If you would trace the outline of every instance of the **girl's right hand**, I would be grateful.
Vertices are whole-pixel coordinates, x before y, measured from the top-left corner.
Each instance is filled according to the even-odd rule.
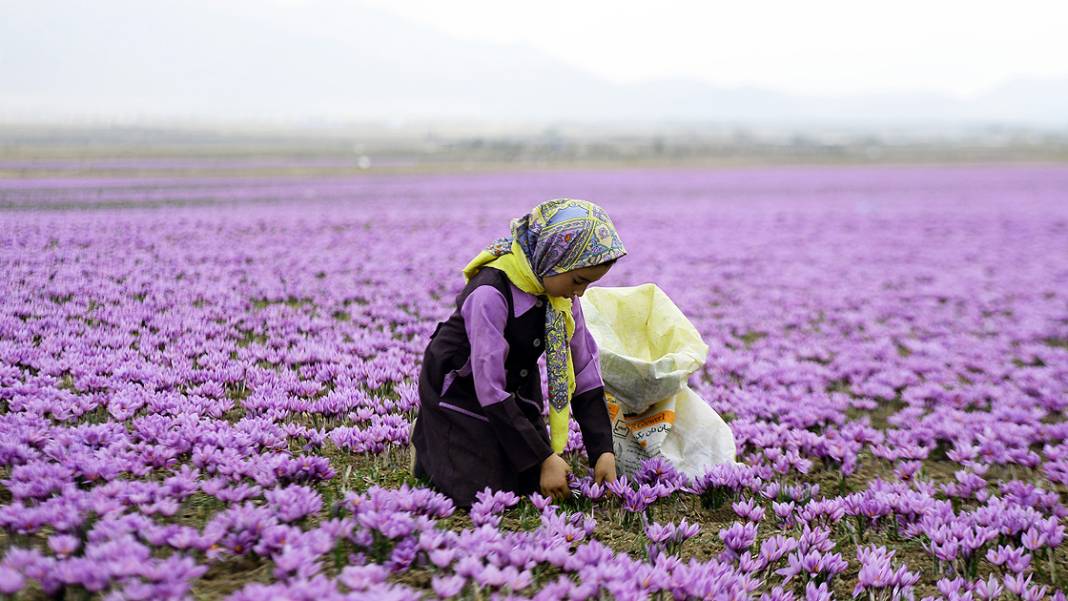
[[[554,453],[541,463],[540,485],[542,494],[558,501],[568,497],[570,493],[567,481],[567,473],[571,471],[569,464],[559,455]]]

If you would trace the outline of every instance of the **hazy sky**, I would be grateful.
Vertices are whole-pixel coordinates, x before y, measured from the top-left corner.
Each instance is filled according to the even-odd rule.
[[[691,120],[733,122],[1005,122],[1068,125],[1068,0],[883,0],[549,0],[522,2],[515,0],[0,0],[0,121],[63,118],[357,119],[610,120]]]
[[[863,0],[690,0],[542,0],[538,2],[487,0],[362,0],[372,5],[466,39],[526,44],[617,83],[630,83],[646,79],[679,76],[722,85],[752,84],[790,92],[816,95],[907,90],[930,90],[965,96],[977,94],[1012,77],[1054,78],[1068,76],[1068,1],[900,0],[874,2]],[[292,4],[303,0],[272,0]]]

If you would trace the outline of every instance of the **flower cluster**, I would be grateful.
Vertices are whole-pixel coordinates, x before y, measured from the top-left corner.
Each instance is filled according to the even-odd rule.
[[[242,586],[231,599],[535,598],[698,599],[823,600],[839,589],[872,598],[907,599],[923,584],[946,599],[1063,599],[1064,486],[1068,484],[1068,332],[1063,254],[1068,208],[1068,171],[1061,166],[702,169],[574,171],[531,177],[514,173],[259,177],[182,175],[189,160],[136,158],[85,162],[118,174],[58,177],[21,165],[0,181],[0,530],[0,595],[182,599],[199,594],[206,572],[244,566],[271,580]],[[711,352],[689,385],[730,423],[739,462],[684,473],[656,456],[615,482],[597,483],[586,473],[570,479],[576,496],[556,506],[548,498],[484,490],[464,523],[448,498],[397,473],[419,404],[418,379],[427,338],[450,311],[463,282],[455,271],[537,198],[557,197],[562,189],[579,189],[609,210],[630,252],[602,283],[618,287],[654,280],[695,324]],[[934,567],[938,582],[918,582],[916,560],[896,548],[907,544]],[[573,422],[564,455],[582,454],[581,430]],[[428,573],[422,588],[399,582],[400,573]],[[705,540],[724,552],[702,561]],[[630,540],[630,553],[605,543]]]

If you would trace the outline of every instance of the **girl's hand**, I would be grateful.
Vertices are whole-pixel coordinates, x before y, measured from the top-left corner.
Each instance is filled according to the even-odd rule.
[[[568,497],[570,493],[567,481],[567,473],[571,471],[569,464],[559,455],[555,453],[544,460],[541,466],[540,485],[542,494],[558,501]]]
[[[613,453],[605,452],[600,455],[596,462],[594,473],[594,477],[595,483],[600,483],[604,481],[615,481],[617,476],[616,471],[615,458]]]

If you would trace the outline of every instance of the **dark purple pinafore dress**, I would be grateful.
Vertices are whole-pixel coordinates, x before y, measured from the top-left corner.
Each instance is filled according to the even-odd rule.
[[[514,316],[512,291],[507,276],[499,270],[486,266],[474,276],[456,298],[456,309],[446,321],[439,323],[425,352],[419,382],[420,407],[413,434],[415,453],[415,475],[430,481],[435,488],[452,498],[458,507],[468,508],[474,500],[476,493],[485,488],[511,491],[525,496],[540,489],[540,464],[553,453],[543,415],[543,400],[538,360],[544,348],[546,302],[542,302],[518,316]],[[469,361],[471,349],[461,309],[467,296],[479,286],[494,286],[508,303],[508,318],[504,333],[508,348],[505,363],[507,399],[483,407],[477,398]],[[603,452],[612,452],[612,434],[602,385],[574,396],[571,401],[571,411],[580,428],[591,466]],[[449,373],[449,385],[442,390]]]

